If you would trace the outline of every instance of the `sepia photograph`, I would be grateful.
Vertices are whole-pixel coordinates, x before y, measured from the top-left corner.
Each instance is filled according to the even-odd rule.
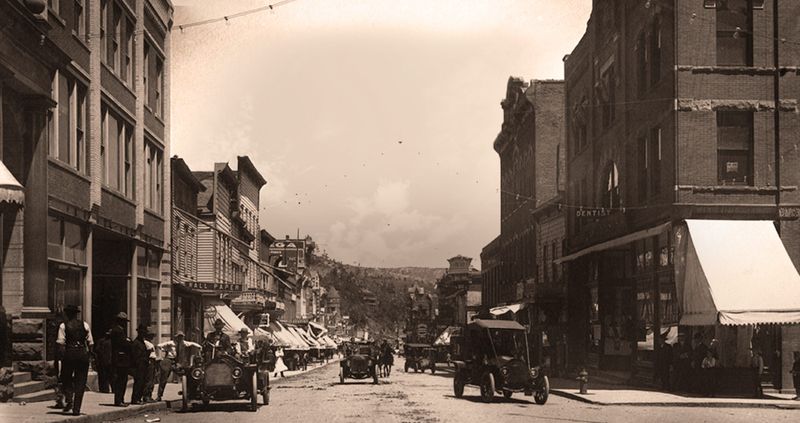
[[[0,423],[153,423],[300,422],[340,423],[632,422],[797,422],[800,410],[800,0],[0,0]]]

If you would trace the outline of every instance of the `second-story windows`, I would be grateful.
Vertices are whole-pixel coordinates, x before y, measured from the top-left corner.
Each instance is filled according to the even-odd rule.
[[[717,146],[718,168],[718,183],[724,185],[732,184],[737,185],[753,185],[753,111],[717,111]]]
[[[101,109],[101,160],[103,181],[104,185],[129,198],[133,196],[133,129],[132,125],[104,105]]]
[[[85,86],[64,72],[58,71],[53,80],[52,94],[57,103],[55,111],[49,115],[49,155],[81,173],[86,173],[87,106],[87,90]]]
[[[717,65],[724,66],[753,66],[753,42],[752,31],[753,25],[752,0],[716,0],[716,47]]]

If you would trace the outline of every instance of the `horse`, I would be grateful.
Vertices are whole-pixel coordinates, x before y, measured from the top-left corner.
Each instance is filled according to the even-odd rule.
[[[385,348],[381,353],[379,357],[378,363],[379,375],[382,377],[389,377],[391,372],[391,368],[393,365],[394,358],[392,353],[389,348]]]

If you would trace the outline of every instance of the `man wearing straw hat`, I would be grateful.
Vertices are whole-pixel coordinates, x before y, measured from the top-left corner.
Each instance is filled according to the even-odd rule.
[[[67,320],[59,325],[56,343],[62,352],[62,359],[61,379],[66,403],[63,411],[66,413],[70,412],[74,415],[79,415],[88,375],[90,352],[93,345],[93,341],[89,324],[78,319],[79,307],[74,305],[68,305],[63,309]]]

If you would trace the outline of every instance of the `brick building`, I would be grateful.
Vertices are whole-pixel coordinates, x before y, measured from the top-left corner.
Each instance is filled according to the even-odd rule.
[[[471,266],[472,258],[459,255],[448,259],[449,267],[441,279],[436,282],[436,292],[438,312],[436,318],[437,332],[431,335],[435,337],[449,326],[465,326],[467,322],[471,321],[473,316],[478,314],[481,304],[480,295],[482,291],[481,284],[481,272]]]
[[[2,303],[14,319],[14,360],[52,359],[56,315],[67,304],[81,305],[83,318],[91,323],[96,338],[106,332],[117,312],[126,311],[131,318],[130,331],[138,324],[148,324],[159,336],[170,332],[170,288],[168,272],[163,272],[161,262],[169,240],[168,186],[169,162],[163,159],[169,154],[169,66],[172,7],[169,1],[36,1],[0,0],[0,62],[2,109],[2,161],[24,187],[25,208],[3,212]]]
[[[797,100],[800,53],[783,42],[779,52],[781,71],[780,83],[780,175],[776,172],[774,132],[776,108],[773,93],[773,2],[738,0],[652,0],[648,2],[596,0],[583,38],[565,59],[567,138],[568,255],[557,262],[567,263],[569,280],[570,364],[627,371],[633,376],[649,376],[655,363],[654,347],[663,336],[673,343],[679,332],[686,335],[703,334],[706,344],[714,338],[720,343],[722,364],[730,376],[747,364],[748,344],[763,351],[771,383],[790,388],[790,357],[800,341],[800,326],[758,325],[776,320],[749,321],[756,326],[726,326],[699,318],[688,287],[699,282],[718,287],[717,293],[699,292],[718,301],[719,291],[741,289],[739,296],[748,297],[748,289],[759,289],[759,298],[773,298],[793,293],[775,293],[772,282],[751,280],[715,280],[707,273],[710,265],[735,266],[755,257],[740,240],[727,258],[713,257],[713,252],[700,249],[700,236],[713,220],[723,220],[749,231],[754,221],[778,219],[777,197],[780,191],[780,209],[787,215],[797,215],[800,162],[793,140],[798,134]],[[785,247],[772,262],[760,263],[765,269],[784,258],[800,265],[798,221],[782,221],[780,235]],[[800,11],[800,2],[780,1],[780,38],[800,41],[800,29],[792,23]],[[717,232],[719,246],[731,246],[724,240],[735,231]],[[773,239],[777,233],[762,228],[756,239]],[[703,257],[706,277],[693,261],[695,256]],[[695,240],[691,250],[684,245],[687,238]]]

